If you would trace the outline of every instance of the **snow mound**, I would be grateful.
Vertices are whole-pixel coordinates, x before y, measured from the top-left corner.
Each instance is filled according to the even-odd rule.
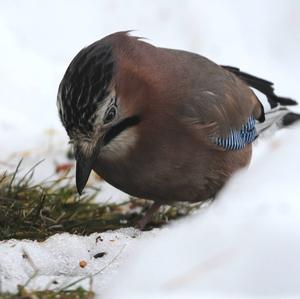
[[[285,131],[272,139],[265,146],[264,154],[257,158],[250,169],[242,171],[232,178],[228,185],[211,206],[194,216],[172,224],[169,230],[161,232],[159,236],[153,240],[142,241],[135,253],[122,268],[104,297],[109,299],[118,298],[149,298],[153,299],[164,298],[260,298],[268,297],[279,298],[300,297],[300,193],[299,189],[300,159],[299,153],[300,141],[300,127],[298,126],[289,131]]]

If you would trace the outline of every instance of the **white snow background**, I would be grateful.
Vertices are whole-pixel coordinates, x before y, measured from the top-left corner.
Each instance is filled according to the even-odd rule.
[[[103,269],[101,273],[93,278],[92,289],[106,298],[291,298],[300,296],[300,170],[300,125],[289,130],[283,130],[271,138],[258,142],[254,149],[254,159],[250,169],[241,171],[232,179],[213,205],[195,215],[174,223],[163,229],[141,234],[137,230],[129,229],[101,234],[103,241],[97,242],[98,233],[87,237],[64,234],[54,236],[43,242],[9,240],[0,242],[0,291],[15,291],[17,284],[24,284],[37,268],[39,274],[27,285],[32,288],[60,288],[78,279]],[[243,70],[275,82],[276,93],[299,99],[300,41],[300,2],[296,0],[240,1],[119,1],[0,1],[0,169],[13,169],[20,157],[24,157],[24,167],[30,166],[43,158],[47,159],[38,169],[38,179],[53,175],[55,163],[63,162],[68,139],[58,119],[56,108],[56,96],[58,85],[69,62],[81,48],[110,33],[121,30],[136,29],[135,35],[146,37],[155,45],[184,49],[202,54],[219,63],[237,66]],[[102,197],[125,198],[123,194],[105,184]],[[102,258],[94,258],[95,253],[107,252]],[[83,260],[88,264],[82,269],[78,263]],[[89,279],[82,283],[89,288]]]

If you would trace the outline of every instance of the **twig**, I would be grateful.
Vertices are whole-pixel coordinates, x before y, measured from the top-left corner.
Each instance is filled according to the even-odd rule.
[[[30,181],[34,173],[35,168],[43,162],[46,160],[44,159],[41,160],[32,166],[23,176],[19,181],[18,184],[18,186],[20,186],[27,176],[30,174],[29,180],[27,181]]]
[[[37,276],[39,271],[33,261],[28,253],[28,252],[23,249],[22,252],[23,252],[23,256],[27,256],[26,257],[30,265],[34,271],[33,275],[30,277],[22,287],[22,289],[25,289],[33,279]]]

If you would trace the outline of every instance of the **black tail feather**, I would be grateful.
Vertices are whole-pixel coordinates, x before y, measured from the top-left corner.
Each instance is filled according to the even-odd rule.
[[[300,120],[300,114],[295,113],[293,112],[289,112],[289,113],[285,115],[282,119],[282,122],[283,126],[289,126],[295,123],[295,122]]]
[[[274,108],[278,106],[278,104],[285,106],[295,105],[299,104],[294,100],[289,98],[277,96],[274,92],[274,90],[273,83],[264,79],[257,77],[254,76],[250,74],[240,71],[240,69],[235,67],[229,66],[221,65],[223,68],[233,73],[248,84],[249,86],[254,88],[261,92],[266,96],[271,108]]]

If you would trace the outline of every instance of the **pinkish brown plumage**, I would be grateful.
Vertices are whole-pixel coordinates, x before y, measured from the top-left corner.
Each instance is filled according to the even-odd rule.
[[[71,63],[60,85],[58,96],[58,104],[60,116],[74,146],[77,163],[76,180],[78,190],[81,194],[92,169],[111,184],[129,194],[153,200],[156,203],[151,213],[162,204],[178,201],[203,201],[215,196],[232,174],[237,170],[248,165],[251,158],[252,142],[256,137],[254,119],[264,122],[264,111],[260,102],[248,85],[261,82],[262,89],[266,88],[268,82],[241,72],[236,68],[222,67],[199,55],[183,51],[155,47],[135,37],[129,36],[125,31],[110,35],[82,50]],[[279,103],[281,98],[274,95],[272,88],[271,93]],[[145,219],[143,225],[149,220],[150,214]]]

